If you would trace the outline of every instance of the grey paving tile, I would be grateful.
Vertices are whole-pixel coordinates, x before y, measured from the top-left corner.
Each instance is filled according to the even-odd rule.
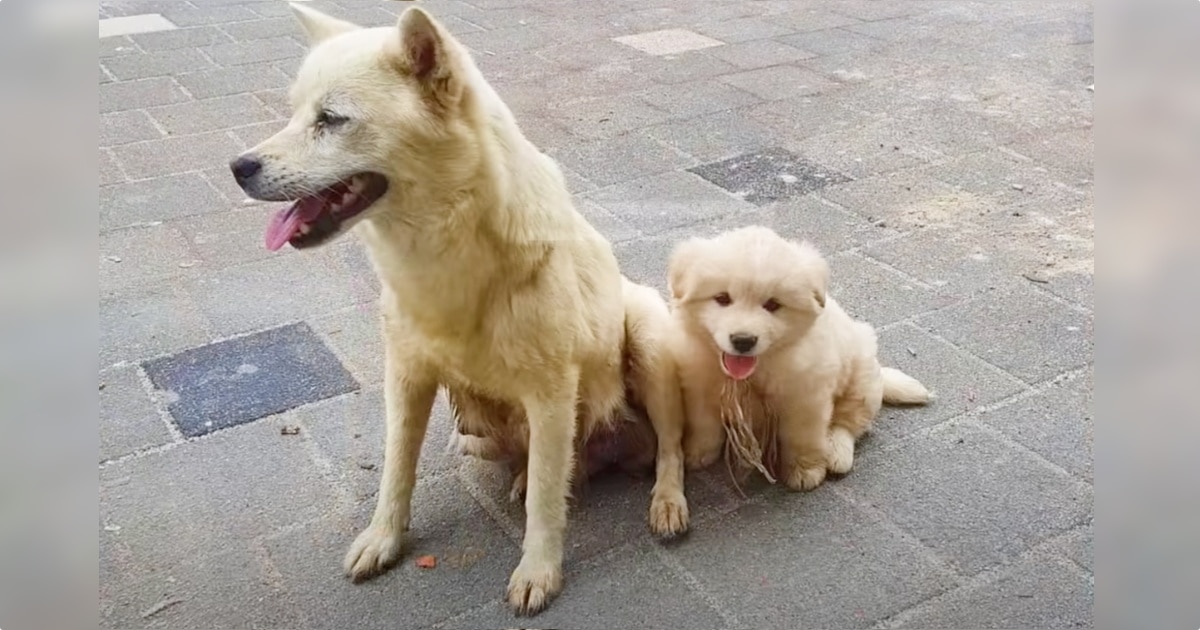
[[[859,254],[849,252],[828,257],[832,270],[830,292],[848,312],[877,326],[882,326],[950,305],[957,301],[955,297],[933,288],[918,283]]]
[[[716,49],[705,49],[678,54],[650,57],[634,62],[634,67],[638,73],[646,76],[658,84],[676,84],[706,79],[738,71],[739,67],[705,53]]]
[[[98,180],[101,187],[108,185],[120,183],[125,180],[125,176],[117,165],[110,151],[104,149],[100,149],[98,159]]]
[[[943,157],[941,153],[928,147],[902,141],[906,138],[902,129],[888,123],[864,121],[859,117],[852,115],[842,119],[848,121],[860,121],[831,133],[821,133],[786,142],[787,148],[827,165],[856,179],[863,179],[923,165]]]
[[[172,568],[169,575],[157,575],[101,593],[101,628],[219,628],[223,627],[296,628],[305,626],[304,614],[297,602],[277,584],[272,573],[254,549],[236,548],[232,551],[219,551],[190,557]],[[116,585],[102,577],[110,588]],[[168,607],[160,608],[166,602],[172,602]]]
[[[377,496],[383,465],[386,425],[386,411],[382,387],[373,388],[334,398],[295,410],[289,415],[316,444],[322,455],[334,468],[345,484],[353,490],[356,501],[364,502]],[[447,449],[447,444],[455,425],[444,395],[439,395],[434,406],[418,466],[418,478],[423,479],[455,469],[464,461],[464,457]],[[375,351],[382,357],[382,350],[377,334]]]
[[[714,48],[703,53],[727,62],[743,70],[755,69],[794,62],[812,58],[816,54],[773,40],[756,40]]]
[[[719,188],[690,173],[671,172],[619,184],[588,193],[586,197],[646,234],[652,234],[704,220],[751,211],[753,206],[728,194]]]
[[[202,99],[254,91],[265,90],[288,87],[291,78],[270,63],[260,63],[178,75],[177,80],[196,98]]]
[[[99,391],[99,433],[100,445],[99,458],[101,462],[132,453],[138,450],[167,443],[172,437],[149,395],[144,389],[135,365],[101,370],[99,377],[102,387]]]
[[[961,231],[951,228],[941,229],[919,229],[899,239],[867,246],[864,253],[915,276],[925,282],[963,297],[987,294],[1001,287],[1029,283],[1019,275],[1026,269],[1000,249],[999,243],[983,240],[979,229],[966,228]],[[904,223],[896,226],[905,229]]]
[[[323,334],[331,346],[358,381],[366,386],[381,384],[384,380],[384,354],[379,309],[376,299],[344,308],[312,319],[312,326]]]
[[[373,500],[362,502],[354,519],[324,519],[299,530],[282,535],[268,542],[269,555],[289,592],[301,602],[338,601],[340,605],[308,607],[309,623],[314,627],[394,628],[399,620],[414,627],[427,627],[446,618],[500,598],[509,573],[519,560],[519,550],[459,486],[451,475],[419,481],[415,489],[409,544],[401,564],[374,580],[354,585],[340,571],[342,557],[360,527],[366,526]],[[415,567],[415,558],[433,554],[437,559],[436,569],[426,570]]]
[[[137,34],[129,37],[143,50],[148,52],[202,47],[231,42],[231,38],[218,28],[213,26],[200,26],[196,27],[176,29],[176,30]]]
[[[1094,526],[1092,522],[1064,535],[1049,545],[1051,550],[1060,554],[1074,562],[1089,572],[1094,572]]]
[[[859,23],[859,20],[846,14],[836,12],[833,7],[815,7],[799,6],[787,11],[767,16],[769,20],[794,32],[804,32],[821,31]]]
[[[129,459],[103,468],[100,472],[100,523],[117,531],[101,532],[113,540],[103,542],[122,582],[129,583],[152,577],[165,581],[177,571],[187,571],[189,562],[206,562],[232,550],[252,557],[251,542],[286,526],[314,519],[335,505],[333,492],[309,458],[303,435],[281,435],[281,422],[266,421],[215,434],[204,440],[182,444],[157,455]],[[159,601],[146,603],[146,610]],[[232,625],[245,624],[235,618]]]
[[[754,104],[760,102],[759,98],[749,93],[730,86],[705,80],[663,86],[640,93],[639,97],[656,107],[669,112],[673,117],[689,118]]]
[[[880,443],[904,436],[1016,394],[1026,388],[1022,382],[987,365],[978,359],[910,324],[903,324],[879,333],[879,357],[883,365],[897,368],[916,378],[937,395],[937,399],[927,406],[906,408],[885,406],[876,419],[873,431],[882,437],[871,442]]]
[[[960,199],[951,186],[935,180],[914,169],[908,169],[864,178],[829,187],[821,192],[821,196],[835,202],[851,211],[872,221],[883,220],[896,227],[913,225],[920,227],[930,224],[939,217],[939,212],[947,212],[945,205]],[[823,159],[816,155],[812,159]]]
[[[208,168],[225,163],[241,152],[242,146],[225,131],[218,131],[186,136],[178,136],[114,147],[114,152],[130,177],[142,179]]]
[[[256,330],[329,312],[359,303],[355,290],[337,279],[327,260],[306,253],[269,258],[219,270],[190,279],[188,285],[198,304],[220,334],[227,335]]]
[[[1089,273],[1062,273],[1048,277],[1048,282],[1042,287],[1047,291],[1090,310],[1094,309],[1094,276]]]
[[[263,231],[274,208],[269,206],[243,206],[224,211],[215,211],[179,219],[172,223],[185,237],[191,249],[207,268],[214,269],[272,257],[296,255],[294,249],[271,253],[263,244]],[[215,203],[214,208],[222,207],[225,201]]]
[[[1045,136],[1022,137],[1007,145],[1011,149],[1039,161],[1053,172],[1060,175],[1067,181],[1078,185],[1085,181],[1094,181],[1094,145],[1093,132],[1089,129],[1076,129]]]
[[[657,107],[632,99],[593,98],[569,103],[550,109],[549,118],[568,131],[571,135],[588,139],[609,138],[665,121],[670,117],[670,113]],[[531,116],[530,134],[538,135],[547,127]],[[552,142],[543,146],[564,148],[568,142]]]
[[[999,290],[987,296],[920,318],[916,325],[930,330],[976,355],[1030,383],[1036,383],[1091,362],[1093,357],[1093,318],[1079,313],[1030,289],[1019,287]]]
[[[99,289],[102,295],[109,295],[124,290],[155,283],[175,277],[185,272],[194,264],[196,259],[186,240],[178,230],[166,225],[153,225],[105,232],[99,235]]]
[[[826,254],[831,255],[884,239],[896,238],[897,233],[892,229],[869,222],[829,202],[812,195],[805,195],[786,201],[769,204],[754,212],[739,216],[732,221],[715,223],[714,228],[730,229],[734,226],[754,224],[765,225],[787,238],[810,241]]]
[[[845,138],[852,137],[854,131],[871,122],[868,115],[856,109],[852,95],[839,94],[802,96],[768,102],[745,110],[747,117],[768,126],[789,143],[802,139],[820,135],[836,135]]]
[[[231,206],[245,207],[247,196],[234,179],[228,166],[228,158],[225,163],[206,169],[201,173],[202,177],[208,181],[210,185],[222,195]],[[264,204],[260,206],[256,204],[254,205],[265,209],[263,217],[267,217],[276,210],[282,207],[274,204]],[[232,135],[238,138],[239,143],[243,142],[238,134],[234,133]]]
[[[712,597],[733,614],[742,626],[760,628],[811,627],[863,628],[947,589],[953,583],[948,575],[929,560],[927,553],[827,490],[802,495],[788,494],[745,506],[724,519],[693,531],[686,543],[670,551]]]
[[[854,472],[838,482],[858,501],[867,502],[954,565],[961,572],[969,576],[1004,561],[1041,542],[1082,523],[1092,513],[1093,495],[1091,487],[1050,467],[1038,459],[1004,443],[986,431],[966,425],[955,425],[945,430],[911,438],[898,448],[867,452],[856,461]]]
[[[278,38],[292,38],[303,35],[303,30],[297,19],[291,15],[221,25],[220,30],[229,37],[222,41],[213,43],[227,43],[232,40],[243,42],[263,39]]]
[[[290,36],[284,36],[213,45],[203,49],[204,53],[211,58],[218,64],[224,66],[239,66],[302,57],[307,50]]]
[[[99,211],[101,232],[139,223],[169,220],[175,218],[220,210],[228,204],[198,173],[185,173],[177,175],[99,187]]]
[[[271,111],[270,116],[273,119],[269,122],[252,124],[233,128],[230,131],[247,147],[251,147],[255,146],[274,135],[283,129],[287,121],[280,118]]]
[[[278,120],[278,116],[263,105],[257,98],[249,94],[240,94],[230,96],[199,100],[186,103],[147,110],[169,135],[184,135],[217,131],[240,125]],[[282,129],[282,121],[275,126]]]
[[[179,73],[199,71],[215,67],[213,63],[196,49],[188,48],[170,50],[163,50],[147,53],[126,55],[105,59],[102,63],[113,76],[122,81],[174,75]]]
[[[854,51],[845,53],[820,56],[800,61],[798,65],[818,71],[836,83],[844,85],[868,84],[871,82],[911,76],[920,72],[917,66],[891,56],[868,51]]]
[[[658,559],[646,551],[637,550],[615,556],[612,560],[569,577],[564,592],[547,611],[538,616],[537,623],[544,626],[583,628],[641,627],[646,628],[722,628],[722,619],[710,606],[681,580],[671,575]],[[503,604],[497,602],[454,621],[455,627],[500,628],[520,623]],[[621,605],[621,602],[652,601],[657,605],[647,607]]]
[[[100,115],[99,145],[105,147],[110,147],[116,145],[162,138],[162,134],[144,110],[132,110]]]
[[[300,322],[187,350],[178,354],[154,359],[143,364],[150,381],[169,401],[167,409],[183,436],[194,437],[246,423],[300,406],[355,391],[360,386],[307,324]]]
[[[692,160],[672,148],[639,131],[618,137],[582,142],[556,151],[551,155],[558,161],[598,185],[603,186],[657,174],[665,173],[692,165]]]
[[[99,110],[101,114],[118,111],[130,110],[182,102],[188,100],[188,96],[171,77],[159,77],[136,81],[108,83],[99,86]]]
[[[726,190],[734,196],[756,205],[761,205],[790,199],[820,190],[828,186],[850,181],[844,175],[777,147],[773,147],[737,156],[718,162],[699,165],[687,170]]]
[[[510,85],[515,83],[520,85],[553,75],[559,74],[563,71],[554,61],[543,58],[537,51],[526,50],[492,55],[475,55],[475,62],[489,82],[507,99],[507,93],[514,93],[518,91],[509,89]],[[543,98],[561,97],[561,94],[552,94],[546,93]]]
[[[139,49],[128,36],[113,36],[99,39],[99,58],[102,59],[140,53]]]
[[[675,148],[701,162],[714,162],[747,152],[775,145],[779,139],[778,133],[769,126],[750,120],[744,108],[702,116],[686,120],[673,121],[645,129],[646,134]]]
[[[172,285],[155,285],[111,296],[102,296],[99,303],[100,336],[99,341],[100,366],[108,366],[120,362],[146,358],[206,343],[211,337],[211,325],[201,313],[193,300],[181,289]]]
[[[615,42],[602,40],[590,43],[586,46],[581,46],[576,43],[563,44],[539,49],[533,53],[538,57],[549,62],[557,69],[565,71],[576,71],[585,70],[618,60],[627,61],[634,61],[644,58],[644,53],[630,47]]]
[[[774,38],[796,32],[795,30],[768,18],[750,17],[743,17],[734,19],[702,24],[694,27],[697,32],[727,43],[734,43],[762,39]]]
[[[270,109],[283,118],[289,118],[292,110],[287,88],[270,89],[257,91],[253,94]]]
[[[836,85],[818,73],[795,65],[779,65],[771,67],[745,71],[721,77],[721,81],[734,86],[768,100],[776,100],[823,93],[836,89]]]
[[[876,0],[836,0],[825,5],[832,11],[866,21],[873,21],[913,15],[919,15],[925,11],[921,5],[907,2],[883,2]]]
[[[184,3],[174,3],[173,5],[162,10],[161,13],[172,22],[181,27],[187,27],[253,20],[258,19],[258,15],[244,6],[228,5],[214,6],[210,3],[200,7],[194,7]]]
[[[619,217],[593,202],[583,198],[576,198],[575,203],[576,209],[603,235],[611,242],[621,242],[633,239],[641,236],[641,232],[628,221]]]
[[[1090,379],[1079,379],[1071,382],[1053,386],[1031,397],[1000,409],[983,413],[979,420],[999,430],[1011,438],[1090,483],[1094,481],[1093,463],[1094,455],[1092,396]]]
[[[995,582],[954,592],[897,626],[904,628],[1011,628],[1015,627],[1036,628],[1093,627],[1094,585],[1088,577],[1065,561],[1051,557],[1035,557],[1014,566]]]
[[[839,28],[831,28],[820,30],[814,30],[781,37],[779,41],[802,50],[816,54],[829,56],[838,55],[854,52],[864,52],[871,53],[881,50],[885,45],[884,41],[867,35]]]

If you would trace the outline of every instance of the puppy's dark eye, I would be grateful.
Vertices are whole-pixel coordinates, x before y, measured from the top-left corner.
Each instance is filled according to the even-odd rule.
[[[773,297],[764,302],[762,306],[767,312],[773,313],[783,306],[777,301]]]
[[[321,110],[316,117],[315,123],[318,128],[333,127],[343,124],[348,121],[348,118],[337,114],[328,110]]]
[[[728,293],[723,292],[714,296],[714,300],[718,305],[723,306],[727,306],[731,304],[732,300]]]

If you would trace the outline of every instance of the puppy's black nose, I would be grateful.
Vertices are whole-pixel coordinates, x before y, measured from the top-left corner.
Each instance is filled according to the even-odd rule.
[[[757,336],[745,333],[735,333],[730,335],[730,343],[737,352],[742,353],[746,353],[753,350],[758,340]]]
[[[252,178],[260,172],[262,168],[262,161],[251,155],[243,155],[234,159],[230,164],[230,168],[237,183],[244,186],[248,180]]]

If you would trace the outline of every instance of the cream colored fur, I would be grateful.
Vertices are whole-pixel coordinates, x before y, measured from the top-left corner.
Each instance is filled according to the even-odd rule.
[[[931,398],[921,383],[894,368],[881,368],[877,358],[877,337],[872,325],[855,321],[827,294],[830,272],[827,263],[812,245],[788,241],[766,227],[748,226],[710,238],[695,238],[678,244],[669,263],[669,279],[675,323],[672,347],[678,363],[687,414],[684,448],[686,465],[693,468],[708,466],[720,456],[726,438],[721,419],[720,394],[726,376],[721,367],[722,352],[735,353],[730,335],[754,335],[758,340],[752,354],[758,358],[757,367],[747,380],[754,399],[748,406],[757,425],[771,420],[766,414],[775,414],[783,479],[792,489],[809,490],[821,484],[828,472],[843,474],[852,468],[856,440],[868,430],[883,402],[898,404],[922,404]],[[763,306],[772,299],[779,306],[773,313]]]
[[[508,602],[517,613],[535,614],[561,589],[569,488],[575,464],[573,444],[614,426],[630,404],[644,406],[661,439],[650,513],[651,530],[665,536],[681,533],[688,526],[681,450],[682,402],[663,336],[670,323],[665,301],[655,292],[622,279],[610,245],[574,208],[559,167],[524,137],[511,113],[477,69],[466,49],[425,11],[410,7],[395,27],[361,28],[294,3],[293,9],[314,44],[290,90],[294,114],[286,128],[247,152],[263,162],[261,173],[242,187],[259,199],[292,199],[366,170],[387,176],[388,192],[354,222],[382,283],[381,305],[385,355],[386,447],[375,514],[344,557],[346,573],[357,580],[385,570],[400,558],[409,521],[418,460],[436,393],[443,386],[457,409],[469,448],[492,457],[519,457],[527,483],[524,551],[508,585]],[[317,119],[324,108],[334,108],[347,120],[333,130]]]

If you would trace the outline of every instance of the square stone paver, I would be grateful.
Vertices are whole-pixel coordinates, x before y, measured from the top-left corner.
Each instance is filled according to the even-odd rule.
[[[809,161],[782,148],[769,148],[760,151],[752,152],[717,162],[696,166],[688,170],[748,201],[757,205],[788,199],[819,190],[831,184],[837,184],[849,181],[844,175]]]
[[[103,19],[99,19],[99,37],[103,38],[153,32],[173,30],[178,26],[158,13],[147,14],[126,16]]]
[[[192,437],[248,422],[302,405],[356,390],[358,385],[337,359],[304,322],[207,345],[145,363],[145,369],[155,387],[167,393],[169,411],[183,434]]]
[[[647,54],[659,56],[677,54],[690,51],[721,46],[724,42],[684,29],[667,29],[662,30],[613,38],[617,42],[632,47]]]
[[[171,440],[171,435],[148,394],[143,387],[135,366],[125,366],[100,372],[99,414],[100,462],[132,453],[140,449],[167,443]]]

